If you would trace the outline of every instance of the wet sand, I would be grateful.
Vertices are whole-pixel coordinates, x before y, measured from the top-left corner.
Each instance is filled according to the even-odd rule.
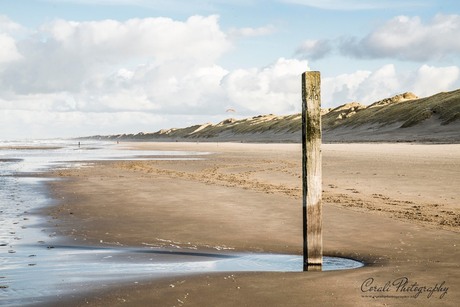
[[[366,267],[347,271],[284,273],[208,273],[121,284],[110,289],[60,299],[56,304],[95,306],[104,305],[157,306],[275,306],[336,305],[345,306],[426,305],[455,306],[460,299],[460,235],[460,192],[458,188],[460,169],[460,145],[364,144],[325,144],[323,148],[323,185],[324,255],[340,256],[365,261]],[[145,247],[150,246],[224,252],[225,250],[301,254],[302,249],[301,198],[301,148],[299,144],[161,143],[129,143],[120,146],[138,149],[202,151],[214,153],[196,161],[122,161],[98,162],[91,167],[58,171],[53,174],[66,180],[50,183],[52,194],[61,202],[47,210],[53,230],[74,244]]]

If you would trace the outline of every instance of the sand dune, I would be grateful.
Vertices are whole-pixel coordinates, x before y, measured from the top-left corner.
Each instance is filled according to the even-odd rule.
[[[456,143],[460,142],[460,89],[452,92],[445,92],[424,98],[418,98],[414,93],[406,93],[372,103],[367,106],[357,102],[348,103],[333,109],[323,109],[322,113],[323,133],[323,141],[328,142],[431,142]],[[125,134],[106,136],[93,136],[91,139],[159,141],[226,141],[249,142],[301,142],[301,115],[297,114],[281,116],[270,114],[241,119],[230,118],[215,124],[208,123],[184,128],[165,129],[152,133]]]
[[[460,89],[452,92],[442,93],[426,98],[419,98],[411,93],[406,93],[376,102],[367,107],[351,105],[347,108],[339,108],[332,110],[323,117],[324,140],[336,142],[347,141],[411,141],[434,142],[460,142]]]

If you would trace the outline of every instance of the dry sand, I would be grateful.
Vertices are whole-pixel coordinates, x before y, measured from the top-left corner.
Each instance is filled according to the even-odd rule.
[[[370,144],[325,144],[323,148],[323,183],[324,255],[343,256],[364,261],[367,265],[363,268],[346,271],[283,273],[219,273],[174,277],[119,286],[109,290],[61,300],[56,305],[112,306],[117,305],[142,306],[364,306],[422,305],[457,306],[460,299],[460,210],[459,203],[460,145]],[[203,151],[212,153],[196,161],[117,161],[97,163],[93,167],[60,171],[55,174],[68,180],[50,183],[54,196],[62,201],[48,210],[58,232],[73,242],[116,244],[135,246],[170,246],[172,241],[184,248],[192,246],[202,250],[229,248],[239,251],[267,252],[301,254],[302,249],[301,196],[301,146],[297,144],[163,143],[131,143],[122,145],[138,149]],[[405,292],[393,285],[385,286],[387,282],[393,283],[400,278],[408,278]],[[371,277],[374,281],[375,291],[363,283]],[[442,285],[431,294],[420,290]]]

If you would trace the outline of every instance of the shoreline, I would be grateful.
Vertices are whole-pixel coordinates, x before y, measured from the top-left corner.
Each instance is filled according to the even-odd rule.
[[[134,138],[128,139],[120,139],[104,137],[100,138],[96,137],[78,138],[71,139],[79,142],[86,141],[95,142],[99,141],[104,142],[114,142],[121,145],[126,143],[139,144],[145,143],[150,144],[172,144],[176,143],[181,144],[193,143],[204,144],[215,144],[217,143],[222,144],[226,143],[233,144],[257,144],[255,145],[272,144],[284,145],[297,144],[301,146],[300,135],[289,139],[276,139],[272,141],[269,139],[263,139],[259,141],[254,139],[246,140],[241,140],[240,138],[230,139],[215,138],[195,139],[180,138],[150,139],[138,139]],[[400,144],[436,145],[460,145],[460,140],[441,140],[434,138],[433,139],[415,140],[406,139],[396,140],[385,139],[377,140],[368,139],[358,140],[323,140],[322,144]]]
[[[354,258],[365,261],[367,265],[363,268],[346,271],[314,273],[204,273],[200,275],[171,277],[153,281],[142,281],[137,284],[123,283],[110,289],[77,297],[63,299],[69,306],[130,303],[133,307],[148,304],[175,305],[180,300],[191,306],[232,306],[236,304],[276,306],[280,304],[288,306],[311,303],[351,306],[365,306],[371,304],[417,305],[427,303],[453,307],[460,297],[459,254],[458,224],[442,225],[412,218],[419,211],[423,217],[441,207],[458,215],[457,194],[452,194],[455,199],[432,197],[439,207],[429,207],[430,202],[420,202],[428,192],[423,185],[430,182],[403,168],[397,168],[401,176],[385,170],[395,157],[401,157],[403,164],[416,159],[422,166],[434,153],[444,167],[458,166],[458,148],[454,144],[455,150],[452,160],[440,148],[418,151],[408,156],[398,148],[392,153],[391,147],[383,145],[387,158],[381,157],[383,166],[373,172],[382,172],[380,180],[370,183],[365,170],[366,164],[359,169],[352,168],[363,162],[373,149],[349,148],[368,146],[363,145],[336,145],[325,149],[324,203],[324,255]],[[90,168],[74,169],[53,172],[57,176],[68,180],[50,183],[52,194],[61,202],[46,211],[60,226],[54,227],[63,239],[99,245],[103,242],[116,242],[128,246],[140,246],[144,243],[167,247],[172,244],[184,247],[193,245],[200,249],[217,247],[233,248],[237,251],[270,252],[301,254],[301,222],[297,172],[300,144],[228,144],[162,143],[121,143],[121,147],[132,146],[138,150],[149,149],[191,149],[199,146],[205,151],[217,151],[201,161],[123,161],[99,162]],[[380,282],[397,279],[402,276],[427,286],[441,278],[452,289],[441,299],[417,298],[403,299],[366,297],[359,286],[370,276]],[[390,182],[385,186],[375,187],[376,182],[380,184],[401,177],[406,185],[414,179],[417,186],[400,189],[400,195],[392,190]],[[384,210],[397,207],[412,214],[399,216],[394,212]],[[343,150],[354,153],[342,161],[329,160],[343,154]],[[357,199],[364,202],[363,206],[350,206]],[[363,182],[369,182],[367,189],[357,189]],[[436,176],[435,162],[428,170]],[[442,191],[443,186],[433,188]],[[412,189],[419,190],[417,196]]]

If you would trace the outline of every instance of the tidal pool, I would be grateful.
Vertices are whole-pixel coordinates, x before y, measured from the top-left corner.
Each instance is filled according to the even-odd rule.
[[[302,272],[302,257],[297,255],[240,253],[203,251],[159,248],[100,247],[75,245],[51,245],[43,240],[36,244],[25,244],[17,248],[17,252],[11,254],[8,260],[2,262],[0,285],[4,287],[1,291],[0,304],[5,305],[22,305],[32,303],[43,303],[67,295],[91,290],[107,288],[111,285],[122,282],[132,282],[169,276],[215,272]],[[351,269],[363,266],[361,262],[343,258],[331,257],[323,257],[323,271]]]

